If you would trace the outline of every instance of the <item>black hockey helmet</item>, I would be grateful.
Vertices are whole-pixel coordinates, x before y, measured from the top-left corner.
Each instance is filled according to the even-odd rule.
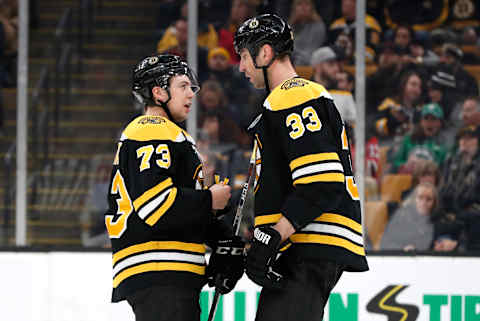
[[[199,83],[195,74],[189,67],[187,63],[180,57],[172,54],[161,54],[144,58],[136,65],[133,71],[133,83],[132,90],[133,94],[138,101],[143,104],[147,104],[158,105],[153,99],[152,91],[153,87],[158,86],[166,90],[168,94],[168,100],[160,105],[160,106],[165,108],[169,117],[171,118],[166,104],[170,100],[169,81],[172,77],[179,75],[187,75],[191,82],[191,88],[194,93],[198,92],[200,89]]]
[[[271,45],[275,53],[275,57],[284,54],[291,54],[294,48],[293,33],[290,26],[281,18],[274,14],[263,14],[246,20],[237,30],[234,39],[234,46],[237,53],[239,54],[242,49],[245,48],[249,51],[253,59],[255,66],[258,68],[255,61],[259,50],[265,43]]]

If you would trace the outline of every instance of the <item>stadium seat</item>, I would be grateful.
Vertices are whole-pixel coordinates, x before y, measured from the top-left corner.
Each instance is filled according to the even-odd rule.
[[[388,221],[388,212],[387,203],[383,201],[366,201],[365,204],[365,226],[367,235],[371,242],[373,250],[378,250],[380,247],[381,238],[382,238],[385,227]]]
[[[383,175],[380,189],[381,191],[381,200],[387,202],[401,202],[401,196],[403,191],[407,190],[411,187],[412,183],[412,176],[409,174],[388,174],[384,176]]]
[[[384,172],[388,170],[388,168],[387,155],[390,148],[390,146],[380,146],[379,149],[379,170],[378,168],[379,173],[378,177],[382,177]]]

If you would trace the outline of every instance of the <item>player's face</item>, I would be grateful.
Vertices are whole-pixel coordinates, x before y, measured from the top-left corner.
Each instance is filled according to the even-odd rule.
[[[176,76],[171,79],[170,88],[170,92],[171,98],[168,104],[169,109],[172,116],[176,122],[180,122],[184,121],[187,117],[190,110],[192,104],[192,100],[196,93],[192,89],[192,84],[188,76],[184,75],[179,75],[181,76]]]
[[[262,70],[254,66],[253,60],[248,50],[244,48],[241,50],[240,55],[239,71],[245,74],[245,77],[252,83],[255,88],[260,89],[265,88],[265,84],[263,76]]]

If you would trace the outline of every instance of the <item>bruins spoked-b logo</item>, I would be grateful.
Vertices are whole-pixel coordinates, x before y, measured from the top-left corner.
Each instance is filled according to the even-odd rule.
[[[250,21],[249,26],[249,28],[252,29],[254,29],[258,27],[259,25],[259,21],[255,18],[254,18]]]
[[[387,316],[387,321],[413,321],[417,320],[418,315],[419,311],[418,307],[414,305],[398,303],[396,297],[409,285],[389,285],[383,290],[373,298],[370,300],[367,306],[367,311],[374,313],[381,314]]]

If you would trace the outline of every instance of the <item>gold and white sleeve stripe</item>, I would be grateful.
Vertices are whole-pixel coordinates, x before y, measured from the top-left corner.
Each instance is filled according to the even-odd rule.
[[[338,154],[333,152],[334,153],[324,153],[312,154],[300,157],[290,162],[290,169],[291,169],[293,185],[302,184],[306,184],[316,182],[339,182],[343,183],[345,179],[344,174],[344,170],[339,158]]]
[[[172,179],[168,178],[145,192],[133,202],[135,210],[140,218],[144,220],[148,224],[152,226],[159,220],[172,205],[176,198],[177,190],[173,185]]]

